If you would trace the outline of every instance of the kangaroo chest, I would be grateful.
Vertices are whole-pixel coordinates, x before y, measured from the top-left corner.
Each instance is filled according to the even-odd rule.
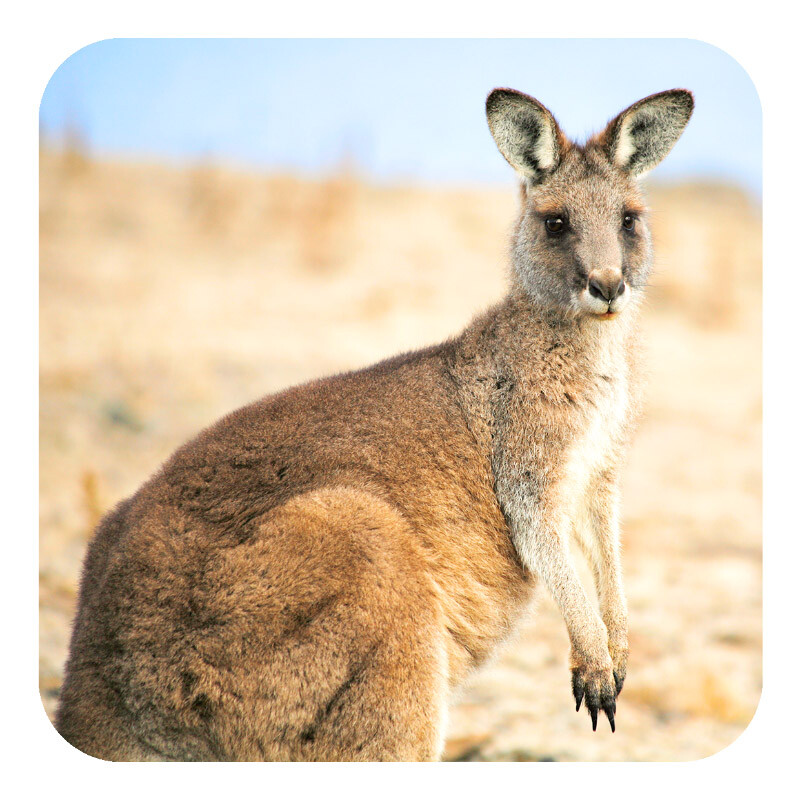
[[[580,501],[591,489],[592,482],[600,473],[614,465],[619,459],[629,407],[628,386],[623,374],[602,386],[587,399],[576,422],[575,433],[563,456],[562,500],[569,504]]]

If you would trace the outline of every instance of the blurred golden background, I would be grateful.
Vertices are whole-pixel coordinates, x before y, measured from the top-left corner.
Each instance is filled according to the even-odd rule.
[[[76,145],[41,150],[40,399],[40,689],[49,716],[56,706],[84,549],[99,516],[138,487],[178,445],[226,412],[282,387],[335,371],[351,369],[452,335],[504,291],[506,252],[517,197],[511,188],[441,188],[367,182],[345,167],[316,180],[288,173],[239,172],[209,163],[183,167],[96,159]],[[733,185],[684,182],[650,186],[656,267],[644,321],[650,371],[648,404],[627,468],[624,486],[624,567],[630,609],[631,657],[614,736],[602,723],[594,734],[584,712],[574,713],[566,664],[568,641],[562,620],[544,591],[520,635],[474,680],[452,709],[446,757],[457,760],[688,760],[711,755],[732,742],[747,725],[759,700],[761,685],[761,232],[758,202]]]

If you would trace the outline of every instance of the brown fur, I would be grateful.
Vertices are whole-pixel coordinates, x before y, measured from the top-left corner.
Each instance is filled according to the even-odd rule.
[[[540,300],[518,252],[536,252],[538,234],[529,211],[542,202],[586,210],[586,220],[609,217],[608,203],[640,198],[632,180],[613,168],[602,149],[567,148],[556,125],[560,164],[538,184],[528,180],[515,240],[514,275],[508,297],[449,342],[350,373],[295,387],[235,411],[179,450],[152,479],[102,521],[87,554],[57,724],[60,734],[85,753],[111,760],[427,760],[441,755],[448,699],[469,673],[486,661],[517,624],[540,577],[562,608],[572,643],[572,668],[594,718],[599,707],[609,714],[625,673],[627,651],[625,610],[619,571],[616,511],[619,468],[635,409],[635,304],[610,321]],[[562,547],[574,532],[595,566],[603,620],[591,610]],[[648,263],[649,239],[630,257]],[[609,429],[592,439],[599,418]]]

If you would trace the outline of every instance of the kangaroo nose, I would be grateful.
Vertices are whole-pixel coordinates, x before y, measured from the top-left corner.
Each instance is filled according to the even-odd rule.
[[[610,280],[600,280],[595,277],[591,277],[589,281],[588,288],[591,295],[599,299],[602,299],[610,303],[617,297],[623,293],[625,289],[625,284],[622,278],[614,278]]]

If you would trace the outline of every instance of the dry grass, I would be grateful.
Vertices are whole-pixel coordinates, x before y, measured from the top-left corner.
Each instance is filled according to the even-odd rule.
[[[62,154],[43,150],[41,181],[41,691],[49,714],[55,707],[83,550],[99,515],[138,486],[178,444],[225,412],[270,391],[317,375],[367,364],[391,353],[443,339],[503,292],[506,242],[516,201],[512,190],[375,187],[345,172],[316,182],[289,175],[255,176],[208,165],[187,169],[93,161],[74,149]],[[515,643],[475,679],[452,712],[448,756],[465,760],[677,760],[704,757],[732,742],[750,719],[760,694],[761,658],[761,309],[760,219],[753,201],[733,188],[682,184],[651,190],[658,261],[646,320],[652,370],[648,408],[627,469],[624,518],[626,576],[631,612],[631,674],[619,702],[618,731],[592,733],[587,719],[570,708],[564,625],[546,596]]]

